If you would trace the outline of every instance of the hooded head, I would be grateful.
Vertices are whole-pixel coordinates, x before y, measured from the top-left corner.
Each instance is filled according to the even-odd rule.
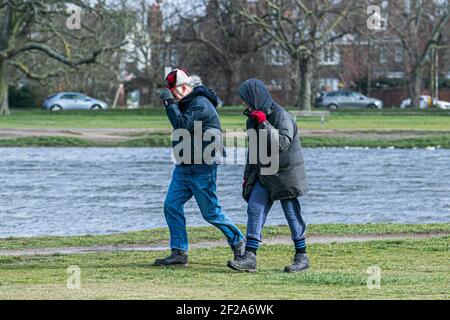
[[[238,93],[242,101],[248,106],[254,110],[258,110],[262,111],[268,115],[272,112],[274,106],[274,102],[267,88],[262,81],[254,78],[247,80],[241,84],[238,90]]]

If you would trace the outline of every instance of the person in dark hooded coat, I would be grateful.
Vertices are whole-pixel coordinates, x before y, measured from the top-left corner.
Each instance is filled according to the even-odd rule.
[[[280,200],[282,208],[290,227],[296,252],[294,258],[294,263],[284,268],[286,272],[297,272],[309,268],[309,261],[306,251],[306,244],[305,237],[306,225],[302,217],[301,206],[298,198],[308,192],[308,185],[305,171],[304,162],[299,133],[296,122],[288,112],[273,100],[267,88],[262,81],[255,79],[250,79],[241,84],[238,93],[246,108],[245,114],[249,117],[246,125],[248,130],[256,130],[257,142],[258,147],[254,148],[249,144],[249,153],[257,149],[256,163],[250,163],[248,155],[243,178],[243,197],[248,203],[247,213],[248,217],[246,243],[246,249],[244,254],[227,263],[230,268],[241,271],[256,271],[256,254],[262,239],[262,230],[268,214],[274,202]],[[278,139],[268,138],[269,143],[276,143],[278,150],[278,171],[274,174],[265,175],[262,170],[265,166],[259,161],[260,157],[259,142],[263,134],[269,137],[272,130],[278,130]],[[251,138],[248,143],[252,143]]]

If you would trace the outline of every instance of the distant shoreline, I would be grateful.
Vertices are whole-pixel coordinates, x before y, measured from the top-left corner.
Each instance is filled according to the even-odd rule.
[[[388,148],[407,149],[417,148],[422,149],[429,148],[450,149],[450,134],[446,133],[440,134],[435,132],[423,136],[398,138],[393,135],[382,137],[359,135],[355,138],[344,136],[332,136],[328,135],[324,136],[317,135],[313,136],[304,136],[301,138],[302,146],[307,148],[340,147],[349,147],[368,148],[375,149],[380,148],[384,149]],[[146,134],[141,137],[129,137],[125,139],[107,140],[62,136],[29,136],[13,138],[0,139],[0,147],[83,147],[87,148],[100,147],[119,147],[124,148],[129,147],[133,148],[146,147],[171,147],[171,138],[170,134],[157,134]],[[244,146],[244,139],[238,139],[238,146]]]

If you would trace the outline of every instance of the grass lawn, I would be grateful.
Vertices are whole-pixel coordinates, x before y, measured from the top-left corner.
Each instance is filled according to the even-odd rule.
[[[290,245],[263,245],[258,255],[259,270],[256,274],[238,273],[226,268],[226,261],[232,257],[230,251],[225,248],[191,250],[189,268],[163,268],[152,266],[153,260],[164,253],[158,252],[126,252],[78,255],[31,256],[25,257],[0,257],[0,299],[251,299],[437,299],[450,299],[449,237],[424,240],[380,241],[340,244],[316,244],[308,247],[312,268],[303,274],[286,274],[282,272],[284,266],[288,264],[293,253]],[[66,286],[68,277],[67,268],[74,265],[81,269],[81,290],[69,290]],[[373,265],[381,269],[381,289],[367,289],[367,269]]]
[[[124,233],[105,235],[94,235],[59,237],[43,237],[21,238],[0,238],[0,249],[19,249],[42,248],[74,247],[81,246],[137,244],[135,245],[150,245],[161,244],[169,239],[169,232],[167,228],[156,229]],[[362,235],[395,234],[413,234],[436,233],[446,232],[450,234],[450,223],[432,224],[387,224],[312,224],[308,226],[308,235]],[[197,227],[193,228],[188,228],[190,242],[195,243],[203,241],[215,241],[223,239],[223,235],[216,228],[210,227]],[[264,229],[264,237],[271,238],[279,236],[290,236],[290,231],[288,226],[266,226]],[[239,225],[239,228],[245,232],[245,226]]]
[[[158,129],[171,128],[162,107],[152,109],[130,110],[113,110],[97,112],[87,111],[66,111],[58,113],[38,110],[32,111],[13,111],[11,115],[4,117],[0,117],[0,127],[5,128],[154,128]],[[369,111],[342,111],[332,113],[327,122],[323,125],[316,118],[302,118],[298,121],[300,129],[334,129],[357,130],[403,130],[450,131],[450,112],[437,110],[417,111],[401,111],[397,110]],[[245,118],[238,107],[225,107],[220,110],[223,128],[228,129],[245,129]]]
[[[317,130],[313,135],[302,134],[302,143],[303,147],[355,147],[384,148],[388,147],[405,148],[422,148],[431,147],[450,148],[450,112],[439,110],[419,110],[415,111],[403,110],[362,110],[333,112],[326,122],[322,125],[318,118],[302,118],[297,121],[301,130]],[[170,124],[162,108],[135,110],[113,110],[97,112],[89,111],[67,111],[56,113],[48,111],[14,111],[10,116],[0,117],[0,128],[7,129],[76,129],[97,128],[112,129],[116,128],[129,129],[153,129],[152,133],[140,132],[130,135],[128,140],[117,142],[94,141],[85,137],[51,136],[29,134],[22,137],[0,139],[0,147],[171,147],[170,134]],[[220,111],[223,128],[230,129],[243,130],[245,125],[245,117],[241,114],[242,107],[223,107]],[[329,130],[335,130],[348,133],[342,135],[336,134]],[[238,143],[244,146],[244,140],[240,139]]]

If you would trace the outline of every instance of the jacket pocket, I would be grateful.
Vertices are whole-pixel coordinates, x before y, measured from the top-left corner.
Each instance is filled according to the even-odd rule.
[[[244,188],[243,187],[242,195],[245,201],[248,202],[250,199],[251,194],[254,186],[256,182],[258,179],[258,170],[256,169],[249,174],[247,178],[247,182]]]

